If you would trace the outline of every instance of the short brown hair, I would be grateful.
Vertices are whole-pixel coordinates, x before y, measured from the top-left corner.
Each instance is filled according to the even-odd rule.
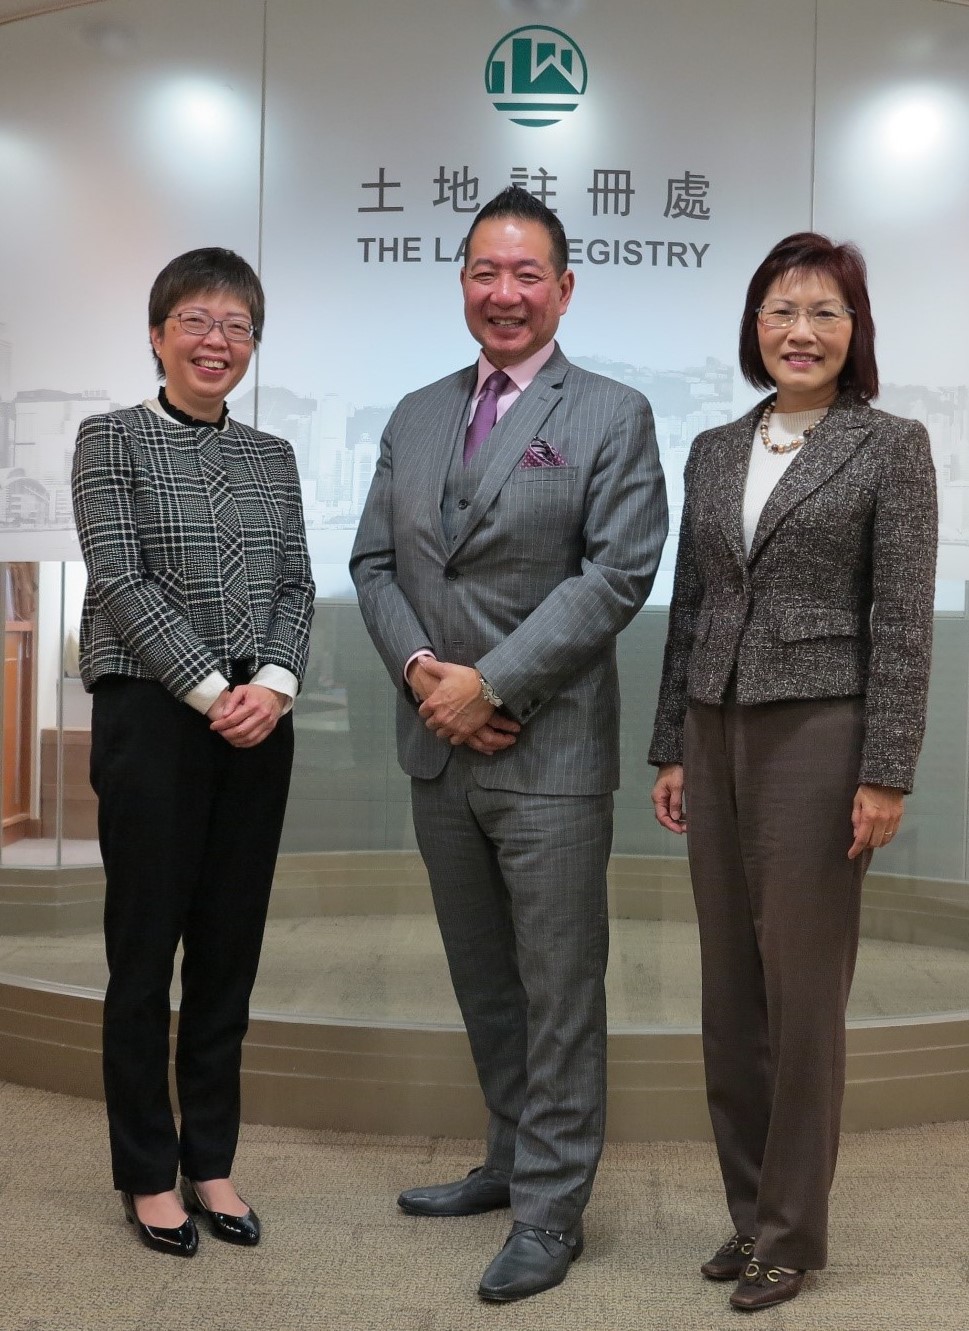
[[[244,303],[249,310],[254,330],[253,339],[256,344],[260,343],[265,319],[265,298],[260,280],[250,265],[232,250],[216,247],[208,247],[187,252],[170,261],[157,276],[152,286],[149,299],[149,328],[154,329],[161,327],[176,305],[188,297],[209,292],[225,292]],[[152,346],[152,353],[159,379],[164,377],[162,362]]]
[[[836,244],[820,233],[801,232],[790,235],[776,244],[757,269],[749,284],[740,328],[739,361],[744,378],[755,388],[771,388],[775,383],[766,370],[760,351],[757,329],[758,310],[772,284],[786,274],[793,272],[819,273],[837,283],[846,304],[853,312],[853,328],[846,361],[839,378],[839,388],[852,393],[861,401],[869,401],[877,396],[879,385],[875,348],[875,331],[867,285],[867,268],[860,250],[852,243]]]

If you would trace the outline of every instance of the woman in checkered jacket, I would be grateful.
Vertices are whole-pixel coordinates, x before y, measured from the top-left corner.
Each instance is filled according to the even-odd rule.
[[[139,406],[89,418],[79,430],[73,472],[74,511],[89,578],[81,625],[80,662],[85,687],[93,693],[92,781],[99,798],[99,835],[106,877],[105,930],[109,978],[104,1007],[104,1078],[115,1184],[144,1244],[156,1250],[191,1257],[199,1241],[191,1211],[203,1215],[215,1236],[245,1246],[259,1242],[259,1221],[230,1181],[240,1117],[239,1064],[285,808],[293,753],[292,704],[305,671],[314,594],[295,459],[289,443],[229,419],[226,398],[244,376],[265,321],[263,288],[249,264],[227,249],[208,248],[180,255],[158,275],[149,298],[150,340],[162,388]],[[177,944],[183,947],[175,1071],[182,1122],[176,1129],[168,1088],[170,985]],[[181,1168],[181,1201],[174,1189]]]

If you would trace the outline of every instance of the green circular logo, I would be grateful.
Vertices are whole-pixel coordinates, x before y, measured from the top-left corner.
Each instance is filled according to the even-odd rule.
[[[486,89],[494,107],[514,123],[529,127],[541,127],[553,125],[575,110],[586,90],[588,73],[584,56],[573,40],[562,31],[546,26],[526,26],[511,31],[497,43],[488,57],[485,73]]]

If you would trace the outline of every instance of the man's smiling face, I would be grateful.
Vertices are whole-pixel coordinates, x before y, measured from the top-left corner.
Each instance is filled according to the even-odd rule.
[[[557,275],[551,255],[551,236],[540,222],[510,217],[497,217],[483,221],[472,234],[461,275],[467,326],[492,365],[501,370],[526,360],[554,338],[560,318],[568,308],[574,285],[574,274],[568,269]]]

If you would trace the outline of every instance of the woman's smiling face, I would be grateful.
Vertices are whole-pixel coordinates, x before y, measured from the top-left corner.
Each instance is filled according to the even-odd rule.
[[[246,374],[253,351],[253,341],[236,341],[225,338],[222,322],[228,322],[231,330],[233,321],[251,324],[251,313],[246,304],[228,292],[199,292],[179,302],[162,324],[150,330],[151,342],[164,368],[166,393],[172,404],[191,415],[204,420],[218,420],[225,399]],[[218,321],[203,335],[186,333],[175,316],[195,312]]]
[[[810,410],[830,405],[837,396],[839,378],[848,357],[854,325],[850,316],[835,320],[832,326],[819,329],[805,312],[830,307],[845,308],[844,297],[836,281],[818,272],[792,270],[775,281],[768,290],[761,308],[800,310],[790,328],[770,328],[758,317],[757,330],[760,350],[765,368],[777,387],[777,410],[790,412]]]

